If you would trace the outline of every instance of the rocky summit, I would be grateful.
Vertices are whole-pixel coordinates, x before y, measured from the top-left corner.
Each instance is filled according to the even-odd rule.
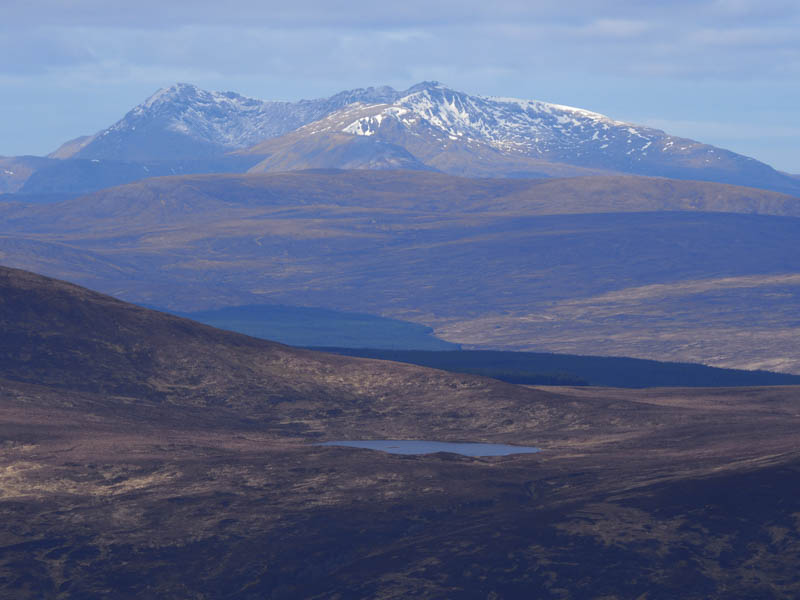
[[[401,91],[386,86],[347,90],[326,98],[288,102],[261,101],[230,92],[210,92],[189,84],[177,84],[158,91],[116,123],[94,135],[69,142],[50,155],[62,159],[84,159],[98,161],[166,161],[207,159],[234,152],[259,158],[252,171],[278,171],[311,168],[407,168],[436,170],[452,174],[515,177],[531,177],[623,173],[724,182],[798,194],[800,185],[796,179],[751,158],[659,130],[620,121],[591,111],[535,100],[477,96],[454,90],[436,82],[423,82]]]

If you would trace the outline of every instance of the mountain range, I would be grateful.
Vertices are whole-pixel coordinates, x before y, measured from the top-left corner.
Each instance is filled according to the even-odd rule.
[[[748,157],[648,127],[622,122],[588,110],[531,100],[476,96],[451,89],[437,82],[423,82],[402,91],[384,87],[348,90],[327,98],[294,102],[261,101],[230,92],[209,92],[188,84],[177,84],[158,91],[111,126],[97,133],[66,142],[33,173],[0,176],[0,191],[34,193],[65,191],[77,193],[104,187],[156,175],[219,172],[269,172],[313,168],[345,168],[433,170],[451,174],[492,177],[543,177],[622,173],[723,182],[800,195],[799,180]]]
[[[65,144],[49,156],[0,158],[0,593],[1,598],[62,600],[163,598],[230,599],[454,598],[785,600],[800,597],[800,417],[797,380],[800,376],[800,180],[746,157],[579,109],[533,101],[471,96],[428,81],[404,90],[367,88],[300,103],[265,102],[180,84],[158,92],[111,127]],[[460,449],[398,456],[396,446],[406,442],[506,444],[506,456],[465,456]],[[269,337],[275,332],[297,343],[356,343],[335,353],[287,346]],[[748,369],[747,373],[622,358],[596,358],[586,354],[669,360]],[[405,352],[409,348],[461,345],[477,352]],[[367,336],[394,351],[355,348]],[[337,444],[382,441],[385,451]],[[748,387],[650,387],[673,384]]]
[[[183,312],[249,305],[283,305],[381,315],[434,328],[437,336],[465,347],[613,355],[800,373],[796,341],[797,239],[799,179],[742,156],[584,110],[536,101],[473,96],[425,81],[401,92],[388,87],[350,90],[325,99],[295,102],[266,102],[180,84],[159,91],[112,126],[66,144],[48,157],[19,157],[0,160],[8,193],[0,198],[0,257],[6,264],[76,281],[127,300]],[[698,180],[741,181],[773,191]],[[142,181],[116,188],[115,182]]]

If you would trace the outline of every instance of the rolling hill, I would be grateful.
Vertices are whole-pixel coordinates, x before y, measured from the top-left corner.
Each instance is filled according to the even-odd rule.
[[[800,557],[797,388],[630,391],[589,388],[563,389],[558,393],[407,365],[315,353],[251,338],[127,304],[74,285],[0,267],[0,594],[11,599],[186,597],[265,598],[404,597],[577,597],[792,598],[800,591],[795,565]],[[537,445],[541,453],[478,458],[446,453],[400,456],[371,450],[318,446],[314,442],[350,438],[474,441]]]
[[[74,280],[131,301],[185,312],[241,305],[280,304],[360,312],[413,321],[431,327],[445,340],[473,347],[633,357],[800,373],[796,314],[798,277],[798,200],[776,193],[717,184],[634,177],[587,177],[558,180],[467,179],[426,172],[364,171],[316,171],[272,175],[196,176],[152,179],[57,204],[30,206],[11,204],[1,207],[0,256],[7,264]]]

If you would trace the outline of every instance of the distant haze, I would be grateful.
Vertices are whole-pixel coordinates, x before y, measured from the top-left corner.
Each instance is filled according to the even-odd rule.
[[[787,172],[800,173],[800,121],[797,108],[800,104],[800,11],[796,2],[780,0],[706,0],[658,5],[622,0],[603,3],[602,13],[589,1],[484,4],[472,0],[378,5],[357,0],[344,9],[314,0],[303,0],[285,5],[241,1],[230,5],[182,0],[157,4],[149,0],[131,4],[93,0],[23,2],[12,0],[4,2],[0,34],[0,50],[11,59],[0,63],[0,155],[48,154],[66,140],[105,128],[158,88],[186,80],[207,89],[232,90],[261,99],[292,100],[327,96],[344,89],[386,84],[403,89],[420,80],[435,79],[472,94],[511,96],[548,101],[590,109],[618,119],[649,125],[751,156]]]

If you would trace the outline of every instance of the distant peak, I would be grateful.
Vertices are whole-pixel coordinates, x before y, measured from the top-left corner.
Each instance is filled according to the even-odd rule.
[[[400,94],[395,90],[389,86],[380,86],[378,87],[357,88],[340,92],[326,100],[344,104],[349,104],[355,102],[375,103],[390,102],[394,101]]]
[[[408,95],[414,93],[421,91],[428,91],[436,89],[441,90],[449,88],[440,82],[433,80],[430,81],[424,81],[416,84],[410,87],[407,91]]]
[[[192,84],[178,82],[168,87],[159,89],[146,100],[142,106],[145,108],[149,108],[155,105],[180,98],[188,98],[197,96],[200,91],[198,87]]]
[[[188,83],[182,82],[177,82],[169,87],[168,90],[183,91],[187,90],[194,91],[200,89],[196,85]]]

